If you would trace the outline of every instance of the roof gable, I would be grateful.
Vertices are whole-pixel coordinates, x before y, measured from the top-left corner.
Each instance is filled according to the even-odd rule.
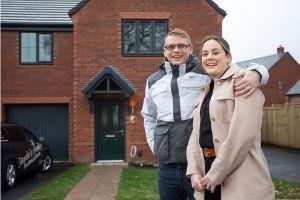
[[[284,53],[281,53],[268,56],[252,59],[236,63],[237,65],[243,68],[247,68],[251,63],[256,63],[265,66],[268,70],[281,59],[284,55],[288,53],[288,52]]]
[[[225,17],[227,15],[226,11],[222,9],[212,0],[207,0],[208,3],[213,7],[214,7],[215,10],[219,12],[219,13]]]
[[[126,95],[126,96],[130,96],[134,94],[136,90],[135,89],[129,80],[124,77],[116,68],[112,66],[107,66],[109,67],[106,67],[98,74],[92,79],[88,85],[83,88],[82,92],[89,98],[93,97],[92,96],[102,83],[108,79],[118,86]],[[109,93],[109,91],[106,92]]]
[[[214,0],[206,0],[213,8],[221,14],[221,15],[226,16],[227,12],[222,9],[214,2],[212,1]],[[84,6],[88,1],[89,0],[82,0],[77,6],[70,10],[69,15],[73,15],[74,14]]]
[[[68,14],[70,15],[70,16],[74,14],[82,8],[88,1],[89,0],[82,0],[81,2],[70,10]]]

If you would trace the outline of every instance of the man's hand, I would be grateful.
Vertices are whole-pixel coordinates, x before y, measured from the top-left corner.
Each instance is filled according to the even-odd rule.
[[[200,181],[203,188],[205,188],[210,191],[212,192],[210,193],[214,193],[215,189],[217,185],[206,176],[204,176]]]
[[[200,192],[204,190],[204,186],[203,188],[202,185],[200,181],[202,177],[200,177],[202,176],[198,174],[194,174],[192,175],[191,176],[191,182],[192,186],[196,191]]]
[[[235,93],[236,96],[242,96],[242,94],[244,98],[246,98],[252,94],[260,84],[260,77],[259,73],[254,70],[252,71],[244,70],[240,70],[232,77],[237,80],[235,80],[234,88],[236,92]]]

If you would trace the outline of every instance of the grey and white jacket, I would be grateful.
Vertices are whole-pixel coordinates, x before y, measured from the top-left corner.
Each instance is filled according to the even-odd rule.
[[[159,135],[163,132],[169,133],[172,128],[164,128],[157,130],[159,126],[163,125],[165,127],[166,123],[169,127],[188,120],[192,120],[195,102],[204,85],[211,80],[209,76],[205,74],[200,65],[199,59],[195,56],[191,55],[187,62],[178,66],[173,66],[165,59],[159,70],[150,76],[147,80],[145,91],[145,96],[141,113],[144,119],[144,127],[148,144],[151,150],[156,156],[160,160],[169,159],[171,151],[175,151],[173,156],[177,156],[182,151],[184,158],[176,159],[177,158],[171,159],[175,162],[185,162],[185,151],[190,132],[189,134],[188,132],[187,141],[181,141],[186,144],[181,144],[182,148],[179,149],[167,140],[165,144],[160,144],[154,141],[155,139],[155,134]],[[264,66],[253,64],[246,69],[250,70],[254,69],[260,73],[262,78],[261,84],[265,85],[268,79],[268,71]],[[173,147],[167,149],[160,147],[155,148],[155,143],[159,145],[168,145]],[[157,151],[170,151],[160,159],[159,152]],[[191,126],[187,130],[191,131],[192,128],[192,123],[188,122],[183,124],[186,126]],[[180,140],[180,133],[175,133],[177,134],[173,141]],[[173,75],[176,68],[179,70],[178,78]],[[179,130],[178,127],[173,127],[173,131]]]

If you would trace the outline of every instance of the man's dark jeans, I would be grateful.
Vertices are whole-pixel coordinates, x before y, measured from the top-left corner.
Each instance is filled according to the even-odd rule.
[[[160,199],[163,200],[195,200],[194,196],[194,190],[191,185],[190,179],[186,177],[186,169],[187,165],[185,164],[178,164],[174,163],[170,164],[165,164],[159,163],[158,176],[159,191]]]

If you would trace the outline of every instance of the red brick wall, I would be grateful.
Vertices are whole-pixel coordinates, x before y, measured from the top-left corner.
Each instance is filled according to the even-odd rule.
[[[283,104],[286,102],[285,95],[290,88],[299,80],[300,76],[300,67],[297,63],[291,56],[289,53],[286,53],[274,66],[269,69],[269,76],[270,74],[269,80],[266,86],[262,88],[262,90],[265,96],[265,106],[272,106],[272,104]],[[283,81],[282,88],[280,91],[278,83],[279,79]]]
[[[133,144],[143,151],[143,156],[137,159],[154,161],[154,158],[146,142],[142,119],[140,113],[143,101],[146,78],[157,69],[158,64],[162,62],[163,56],[153,57],[123,57],[121,51],[121,15],[130,13],[136,16],[136,19],[146,18],[142,12],[147,12],[147,17],[157,19],[157,16],[169,16],[169,30],[178,27],[187,31],[191,37],[194,47],[195,53],[198,54],[201,41],[205,36],[212,34],[221,34],[221,22],[223,17],[212,7],[205,0],[183,1],[176,0],[160,1],[144,1],[134,0],[126,1],[120,0],[113,3],[109,1],[103,1],[91,0],[76,13],[72,17],[74,24],[74,67],[73,72],[74,78],[72,94],[73,96],[73,125],[72,145],[70,149],[71,160],[77,162],[90,161],[94,161],[94,115],[90,113],[88,100],[81,91],[83,85],[88,84],[93,76],[106,66],[111,65],[119,69],[123,75],[129,79],[137,89],[136,94],[138,102],[136,113],[137,116],[135,125],[130,124],[128,118],[128,112],[126,123],[126,160],[130,162],[130,149]]]
[[[73,32],[55,32],[53,35],[54,52],[53,57],[53,64],[49,65],[24,65],[19,62],[19,31],[1,31],[1,84],[2,88],[1,95],[2,97],[71,97],[73,56]]]
[[[53,64],[49,65],[23,65],[19,63],[19,31],[1,31],[1,100],[2,115],[1,120],[5,120],[5,104],[24,104],[57,103],[69,103],[69,141],[72,141],[72,118],[71,101],[72,89],[73,55],[73,32],[53,32]]]

